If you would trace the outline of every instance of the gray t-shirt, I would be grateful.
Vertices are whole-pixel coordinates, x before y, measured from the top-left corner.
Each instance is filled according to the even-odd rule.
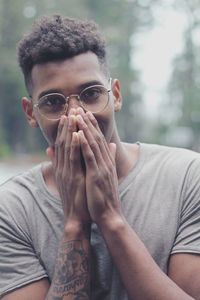
[[[140,144],[140,153],[138,162],[128,175],[119,185],[119,190],[123,212],[127,220],[143,242],[158,265],[166,274],[168,261],[170,254],[180,252],[200,254],[200,154],[191,151],[154,145]],[[9,180],[0,187],[0,295],[47,276],[51,282],[60,238],[62,234],[63,224],[63,212],[60,200],[51,195],[46,186],[41,171],[41,164],[32,169]],[[128,298],[119,277],[118,273],[113,264],[103,239],[98,230],[97,226],[93,223],[91,236],[92,252],[92,300],[127,300]]]

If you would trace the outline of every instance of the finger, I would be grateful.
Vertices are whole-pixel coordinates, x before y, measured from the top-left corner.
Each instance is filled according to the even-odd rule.
[[[117,151],[116,144],[114,143],[109,143],[108,146],[110,154],[114,163],[115,163],[116,157],[116,149]]]
[[[49,147],[46,149],[46,153],[51,162],[52,162],[53,166],[55,165],[55,155],[53,147]]]
[[[100,132],[101,132],[101,130],[96,119],[92,113],[93,112],[88,111],[87,113],[86,111],[86,115],[96,129]]]
[[[77,117],[78,127],[84,132],[84,136],[86,139],[95,157],[97,164],[104,164],[104,160],[101,153],[99,145],[101,142],[101,140],[102,136],[99,136],[98,132],[93,127],[93,133],[92,131],[87,125],[80,114]]]
[[[101,129],[100,129],[97,121],[93,114],[89,111],[85,113],[82,108],[78,108],[77,110],[79,115],[81,115],[86,124],[89,125],[91,123],[96,130],[99,131],[100,134],[102,134],[102,133]]]
[[[72,108],[71,108],[69,112],[68,116],[73,115],[77,114],[76,113],[76,109]]]
[[[114,143],[110,143],[109,142],[108,147],[113,158],[115,161],[116,155],[116,144]]]
[[[78,115],[79,113],[86,122],[85,117],[88,116],[91,120],[92,122],[95,127],[97,126],[98,128],[98,123],[93,114],[91,114],[93,113],[89,111],[85,112],[80,106],[78,109],[77,107],[77,113]]]
[[[104,136],[103,135],[99,128],[100,127],[95,127],[86,114],[83,121],[82,115],[78,115],[77,118],[78,123],[78,127],[83,131],[88,142],[95,155],[98,165],[99,163],[103,164],[107,164],[114,163],[113,159]]]
[[[54,152],[52,147],[48,147],[46,150],[46,153],[50,160],[53,161],[54,157]]]
[[[89,111],[85,113],[87,114],[85,115],[89,118],[88,119],[90,122],[87,124],[91,124],[90,123],[91,122],[91,123],[96,129],[99,132],[100,136],[103,136],[102,141],[106,150],[106,151],[108,155],[111,160],[111,161],[115,162],[115,158],[113,161],[113,155],[110,155],[110,147],[109,149],[108,144],[100,128],[96,119],[93,114]],[[102,148],[101,151],[103,150]]]
[[[94,171],[98,169],[98,167],[95,156],[82,130],[79,130],[78,132],[80,144],[84,160],[87,171],[88,170],[92,169]]]
[[[79,136],[77,132],[73,132],[72,137],[71,147],[70,156],[70,167],[72,174],[72,176],[75,176],[76,173],[80,171],[81,171],[81,152],[80,145]]]
[[[83,116],[84,116],[85,112],[84,111],[81,107],[78,107],[76,110],[76,114],[78,115],[79,114]]]
[[[70,167],[70,155],[71,149],[72,137],[73,133],[77,131],[76,119],[75,115],[70,114],[68,118],[68,123],[66,128],[65,137],[64,155],[64,159],[65,167],[68,168]],[[74,110],[73,112],[75,112]]]
[[[56,169],[63,163],[63,154],[62,156],[63,148],[61,152],[61,150],[63,142],[62,135],[63,137],[63,132],[65,125],[66,120],[66,116],[62,116],[59,123],[58,128],[57,135],[54,147],[55,151],[55,163],[54,165]],[[62,158],[62,162],[61,160]]]
[[[91,132],[94,136],[94,137],[98,136],[102,138],[103,139],[105,139],[103,134],[98,125],[98,122],[97,121],[91,112],[88,112],[81,115],[80,121],[82,118],[83,122],[81,124],[84,122],[84,124],[86,124]]]

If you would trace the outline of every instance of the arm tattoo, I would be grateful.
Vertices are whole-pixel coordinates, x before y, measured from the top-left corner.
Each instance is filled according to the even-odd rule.
[[[89,258],[87,253],[83,247],[83,243],[80,239],[63,243],[60,249],[56,263],[54,277],[51,288],[51,296],[53,296],[52,300],[63,300],[67,299],[74,300],[89,300],[90,283],[89,266]]]

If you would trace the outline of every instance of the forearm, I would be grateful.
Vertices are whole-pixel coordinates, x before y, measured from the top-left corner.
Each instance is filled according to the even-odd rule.
[[[60,245],[55,266],[55,270],[52,282],[46,300],[72,300],[80,298],[86,300],[90,300],[90,230],[89,226],[75,226],[68,223],[65,227],[64,233],[60,243]]]
[[[114,220],[106,222],[100,227],[103,235],[115,264],[119,272],[130,299],[139,300],[156,300],[154,299],[163,300],[190,300],[194,299],[177,286],[157,265],[145,247],[136,234],[124,220],[117,218],[114,222]]]

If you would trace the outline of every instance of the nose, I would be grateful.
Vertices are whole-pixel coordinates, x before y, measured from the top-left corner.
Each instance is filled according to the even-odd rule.
[[[72,110],[72,108],[77,109],[79,107],[81,107],[79,97],[79,95],[73,94],[75,95],[71,95],[66,98],[68,106],[67,104],[67,111],[66,113],[68,114],[71,108]]]

